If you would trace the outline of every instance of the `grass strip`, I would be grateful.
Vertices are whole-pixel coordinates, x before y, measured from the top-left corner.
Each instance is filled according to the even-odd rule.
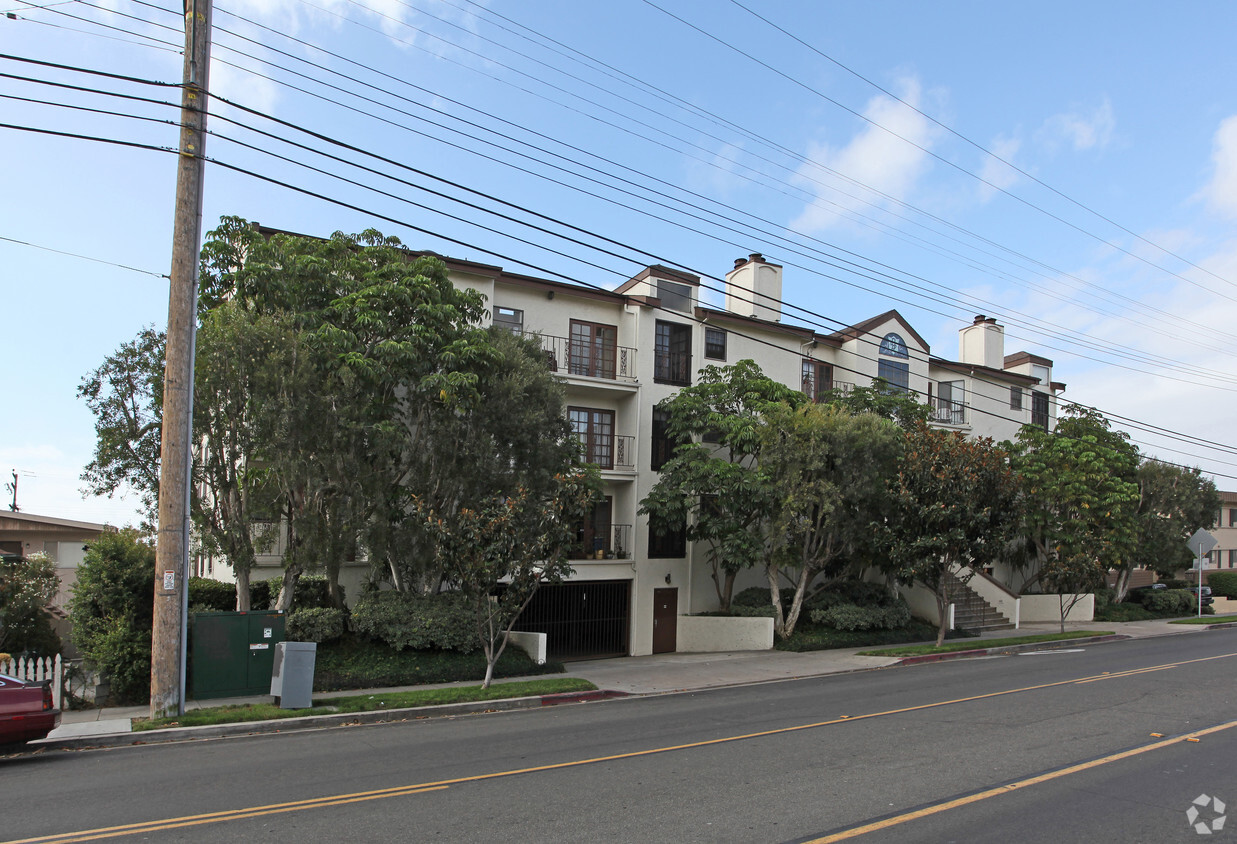
[[[1070,632],[1011,637],[970,639],[965,641],[948,643],[938,647],[934,645],[921,645],[889,648],[876,650],[860,651],[858,655],[875,656],[915,656],[1004,647],[1016,645],[1058,641],[1099,636],[1112,635],[1112,631],[1076,631]]]
[[[465,686],[315,699],[315,706],[307,709],[281,709],[271,703],[228,705],[190,710],[181,716],[155,719],[134,719],[132,728],[134,732],[176,727],[205,726],[318,715],[390,710],[455,703],[483,701],[597,690],[595,684],[580,678],[554,678],[496,684],[487,689],[476,686]]]
[[[1212,615],[1204,615],[1201,617],[1189,617],[1172,620],[1170,623],[1174,624],[1197,625],[1208,625],[1220,623],[1226,623],[1237,622],[1237,615],[1218,616]]]

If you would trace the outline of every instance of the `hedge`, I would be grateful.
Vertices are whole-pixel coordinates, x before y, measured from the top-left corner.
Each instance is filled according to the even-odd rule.
[[[479,650],[480,644],[471,610],[460,596],[454,593],[424,595],[387,591],[364,595],[352,610],[352,624],[359,634],[387,644],[397,650],[447,650],[469,653]]]

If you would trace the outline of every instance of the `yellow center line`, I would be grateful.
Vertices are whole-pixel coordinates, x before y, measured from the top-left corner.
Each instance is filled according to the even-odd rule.
[[[1236,652],[1186,660],[1122,672],[1102,674],[1010,689],[919,705],[837,718],[818,722],[616,754],[430,782],[253,807],[14,840],[3,844],[62,844],[213,823],[245,819],[280,813],[439,790],[450,786],[636,758],[785,734],[999,697],[1064,686],[1125,677],[1146,672],[1237,656]]]
[[[1167,747],[1174,744],[1196,740],[1200,737],[1237,727],[1237,721],[1231,721],[1183,736],[1167,739],[1054,771],[1038,775],[930,806],[811,840],[805,844],[831,844],[856,838],[874,832],[885,830],[911,821],[941,813],[1015,791]]]

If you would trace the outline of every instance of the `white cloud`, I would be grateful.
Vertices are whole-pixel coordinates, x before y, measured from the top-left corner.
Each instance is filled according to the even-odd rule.
[[[1040,141],[1050,148],[1056,148],[1063,143],[1070,146],[1076,151],[1081,151],[1105,147],[1111,139],[1115,126],[1115,119],[1111,103],[1106,97],[1103,102],[1089,113],[1078,111],[1056,114],[1046,120],[1038,133]]]
[[[988,184],[980,183],[980,200],[986,202],[996,195],[999,190],[1007,189],[1015,183],[1021,174],[1006,162],[1012,163],[1021,146],[1021,140],[1015,137],[999,136],[989,144],[988,150],[993,154],[986,156],[981,168],[980,177]]]
[[[935,136],[933,124],[911,106],[918,107],[921,100],[921,89],[917,80],[909,79],[903,82],[902,102],[883,95],[869,101],[863,115],[870,121],[845,146],[835,147],[825,144],[814,144],[806,151],[809,162],[799,169],[795,181],[816,197],[791,224],[791,228],[806,233],[818,233],[837,223],[849,211],[861,208],[868,204],[887,205],[890,201],[877,193],[904,200],[913,190],[927,168],[930,148]]]
[[[1231,116],[1222,121],[1214,137],[1212,157],[1213,171],[1210,181],[1204,186],[1203,193],[1211,209],[1227,217],[1237,218],[1237,116]]]

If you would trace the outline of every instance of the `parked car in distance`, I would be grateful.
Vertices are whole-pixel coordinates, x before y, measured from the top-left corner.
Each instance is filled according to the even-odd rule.
[[[1212,590],[1210,586],[1203,585],[1201,588],[1201,606],[1208,606],[1214,604],[1214,598],[1212,594]],[[1193,586],[1188,589],[1198,602],[1200,586]]]
[[[21,743],[44,738],[60,724],[61,714],[54,706],[50,685],[46,683],[28,682],[0,673],[0,745]]]
[[[1153,592],[1167,589],[1166,584],[1158,582],[1130,589],[1128,592],[1126,600],[1140,603],[1144,603],[1147,595]]]

